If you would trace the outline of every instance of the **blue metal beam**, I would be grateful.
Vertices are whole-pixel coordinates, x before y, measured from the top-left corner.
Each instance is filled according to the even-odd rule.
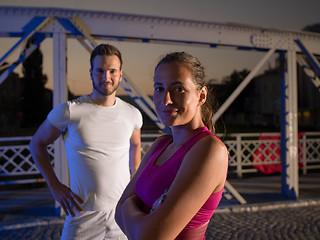
[[[28,39],[31,35],[35,33],[36,29],[46,20],[46,17],[34,17],[28,24],[23,27],[23,31],[24,35],[20,38],[16,44],[14,44],[12,48],[8,50],[0,60],[0,66],[6,58],[13,53],[22,42]]]
[[[301,50],[305,55],[307,59],[307,60],[311,66],[316,75],[320,78],[320,65],[316,58],[313,56],[312,52],[310,52],[306,46],[300,39],[298,39],[294,40],[297,45],[298,45]]]
[[[319,92],[320,90],[320,79],[310,67],[309,65],[301,55],[298,55],[297,57],[297,61],[300,66],[308,77],[309,77],[310,80],[318,90]]]
[[[0,86],[4,80],[11,74],[18,65],[22,63],[25,59],[29,57],[32,52],[36,49],[45,38],[45,34],[38,33],[40,34],[35,34],[31,37],[34,38],[36,38],[36,42],[34,43],[19,56],[18,60],[13,63],[9,68],[0,75]]]
[[[232,46],[244,50],[264,50],[272,48],[275,42],[279,42],[276,50],[286,50],[292,47],[299,51],[298,46],[292,46],[292,39],[301,39],[308,43],[314,54],[320,54],[319,41],[320,43],[320,34],[300,31],[290,31],[281,29],[269,28],[251,25],[232,23],[222,23],[191,20],[140,15],[95,11],[56,8],[14,7],[4,7],[0,6],[0,22],[7,22],[12,24],[4,24],[0,25],[0,36],[11,36],[15,34],[19,34],[26,21],[34,16],[64,18],[69,19],[78,18],[85,22],[93,37],[100,39],[111,39],[120,41],[135,40],[142,42],[151,42],[182,45],[187,44],[211,47],[222,46]],[[46,29],[47,34],[55,30],[53,29]],[[66,34],[72,34],[72,30]]]

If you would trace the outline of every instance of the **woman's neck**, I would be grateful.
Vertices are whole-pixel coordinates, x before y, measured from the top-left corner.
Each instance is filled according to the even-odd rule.
[[[175,126],[171,127],[172,132],[173,140],[172,144],[178,146],[182,145],[184,143],[201,128],[206,126],[201,122],[202,123],[195,125],[197,126],[190,126],[186,125],[180,126]]]

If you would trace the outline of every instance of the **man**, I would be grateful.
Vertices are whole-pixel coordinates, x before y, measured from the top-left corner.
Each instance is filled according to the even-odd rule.
[[[121,54],[118,49],[111,45],[101,44],[93,50],[90,60],[91,65],[90,72],[93,88],[91,94],[82,96],[75,100],[60,104],[52,110],[34,135],[30,144],[30,151],[37,166],[48,184],[50,190],[54,197],[60,204],[67,215],[62,233],[61,239],[127,239],[115,222],[114,213],[117,202],[130,179],[129,164],[130,158],[131,176],[135,173],[140,163],[141,157],[141,148],[140,129],[142,125],[142,115],[136,108],[116,97],[116,91],[122,78],[122,61]],[[68,161],[70,180],[70,188],[60,182],[55,174],[50,162],[47,146],[55,141],[61,134],[64,139]]]

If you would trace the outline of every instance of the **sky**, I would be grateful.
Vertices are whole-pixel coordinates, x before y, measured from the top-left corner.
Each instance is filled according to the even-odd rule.
[[[288,30],[300,30],[306,26],[316,23],[320,23],[320,0],[270,0],[266,1],[256,0],[164,0],[49,0],[0,0],[0,6],[24,6],[49,7],[94,10],[155,16],[188,19],[221,23],[232,22]],[[252,69],[264,54],[255,52],[225,50],[221,49],[211,49],[200,47],[196,47],[128,42],[110,42],[122,52],[124,63],[123,67],[127,76],[137,84],[139,88],[148,94],[153,94],[153,70],[160,57],[171,51],[187,51],[200,59],[206,69],[207,80],[213,79],[219,82],[235,70]],[[68,40],[68,70],[67,77],[68,85],[73,93],[80,95],[90,93],[92,88],[89,76],[89,54],[76,40]],[[44,72],[49,78],[47,87],[52,88],[52,42],[50,38],[43,42],[41,47],[44,57]],[[0,38],[0,56],[3,56],[18,39],[10,39]],[[274,66],[274,57],[270,59],[265,68]],[[13,63],[17,58],[18,52],[9,59]],[[123,91],[119,90],[119,94],[123,94]],[[21,71],[21,66],[17,71]]]

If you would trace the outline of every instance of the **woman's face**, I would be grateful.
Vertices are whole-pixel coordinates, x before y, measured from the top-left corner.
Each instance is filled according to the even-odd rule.
[[[171,63],[167,64],[160,64],[155,72],[154,81],[154,102],[157,114],[164,125],[169,126],[178,126],[187,124],[193,121],[196,115],[200,113],[200,108],[201,102],[200,92],[194,82],[191,73],[186,64],[176,63]]]

